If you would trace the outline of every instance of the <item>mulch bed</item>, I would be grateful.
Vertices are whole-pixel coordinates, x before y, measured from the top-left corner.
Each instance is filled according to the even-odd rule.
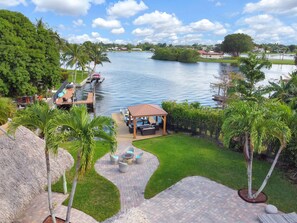
[[[52,218],[53,217],[49,216],[42,222],[45,223],[52,223]],[[64,220],[60,218],[56,217],[56,223],[65,223],[65,220]]]
[[[266,194],[263,192],[260,193],[257,197],[258,198],[252,199],[248,198],[248,189],[245,188],[243,189],[238,190],[238,195],[245,201],[251,203],[264,203],[266,202],[268,198]],[[252,190],[253,194],[254,193],[258,190]]]

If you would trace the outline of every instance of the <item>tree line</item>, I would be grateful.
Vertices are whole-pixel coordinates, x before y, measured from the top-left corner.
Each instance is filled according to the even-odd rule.
[[[174,48],[157,48],[154,53],[152,57],[152,59],[160,60],[175,61],[187,63],[195,63],[197,62],[199,58],[199,54],[196,50],[190,49],[177,48],[173,47]]]

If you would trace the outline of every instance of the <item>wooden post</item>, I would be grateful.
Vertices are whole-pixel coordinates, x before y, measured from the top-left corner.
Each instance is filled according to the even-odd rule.
[[[136,127],[137,129],[136,122],[136,117],[133,117],[133,138],[136,139]]]
[[[163,121],[163,135],[166,135],[166,116],[164,116]]]

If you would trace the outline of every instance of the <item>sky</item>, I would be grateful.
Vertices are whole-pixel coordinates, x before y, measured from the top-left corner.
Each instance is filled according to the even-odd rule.
[[[250,35],[256,43],[276,43],[288,45],[292,44],[297,45],[297,0],[113,0],[15,0],[0,0],[0,9],[5,9],[20,12],[26,16],[34,23],[39,19],[43,20],[48,26],[59,33],[61,37],[72,43],[82,43],[86,41],[125,44],[130,43],[135,44],[141,42],[176,44],[214,44],[221,43],[227,34],[242,33]]]

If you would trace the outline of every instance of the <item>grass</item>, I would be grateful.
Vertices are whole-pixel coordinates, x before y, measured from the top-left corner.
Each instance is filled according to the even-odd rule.
[[[76,82],[77,83],[79,84],[88,77],[88,72],[84,72],[84,74],[82,71],[78,70],[77,69]],[[68,70],[69,73],[68,82],[72,82],[73,81],[72,79],[74,74],[74,70]]]
[[[238,62],[238,60],[237,59],[229,58],[216,59],[206,58],[201,58],[201,56],[198,60],[198,62],[202,62],[219,63],[226,63],[237,64]],[[272,64],[289,65],[294,65],[294,60],[290,60],[286,59],[282,60],[278,59],[271,59],[269,60]]]
[[[98,221],[102,221],[112,216],[117,213],[120,209],[120,199],[119,192],[115,185],[103,177],[98,174],[93,167],[93,168],[88,171],[85,176],[81,178],[78,182],[74,199],[73,206],[75,208],[82,211],[91,216]],[[96,148],[95,153],[93,158],[94,164],[96,160],[97,160],[109,151],[108,147],[102,142],[96,142]],[[72,184],[72,180],[74,175],[74,165],[71,170],[66,173],[68,193],[70,194]],[[63,193],[63,182],[61,178],[57,183],[53,185],[53,191]],[[70,143],[66,143],[62,146],[69,151],[72,156],[76,159],[77,152],[73,150]],[[68,203],[68,199],[62,204],[67,205]]]
[[[158,168],[150,179],[146,187],[145,194],[145,198],[150,198],[184,178],[190,176],[203,176],[236,190],[247,187],[247,178],[245,161],[242,154],[225,149],[218,148],[215,144],[206,140],[179,134],[173,135],[146,140],[137,141],[133,142],[136,147],[143,149],[157,156],[159,160],[160,164]],[[279,170],[275,170],[272,175],[264,191],[268,196],[268,202],[274,204],[281,210],[286,212],[297,211],[297,205],[296,201],[297,193],[297,185],[294,185],[287,180]],[[253,168],[253,182],[254,188],[258,188],[266,175],[270,166],[267,162],[255,160]]]
[[[237,59],[227,58],[217,59],[205,58],[201,58],[201,56],[198,60],[198,62],[202,62],[217,63],[228,63],[237,64],[238,62],[238,60]]]

